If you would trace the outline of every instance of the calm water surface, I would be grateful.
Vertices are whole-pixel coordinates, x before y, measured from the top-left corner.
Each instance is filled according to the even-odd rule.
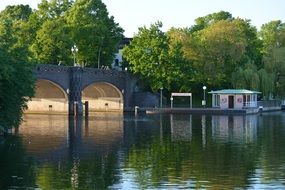
[[[163,115],[144,115],[138,116],[109,113],[104,113],[91,116],[89,120],[69,118],[65,116],[47,115],[25,115],[24,121],[17,134],[9,137],[0,139],[0,189],[138,189],[285,189],[285,113],[276,112],[259,115],[241,116]]]

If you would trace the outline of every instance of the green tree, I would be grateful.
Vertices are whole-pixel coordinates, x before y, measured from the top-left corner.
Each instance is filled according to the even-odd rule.
[[[33,96],[33,87],[34,81],[33,74],[31,69],[31,65],[27,62],[19,60],[15,60],[0,44],[0,103],[0,128],[4,129],[5,131],[9,128],[14,127],[18,127],[21,121],[21,117],[24,109],[29,98]],[[1,45],[3,42],[0,35],[0,43]]]
[[[285,96],[285,82],[284,78],[285,74],[285,61],[284,63],[285,57],[285,24],[283,23],[279,20],[275,21],[272,21],[263,25],[262,25],[260,33],[259,31],[259,35],[261,38],[263,43],[263,47],[262,51],[264,54],[263,59],[264,69],[271,77],[269,78],[273,86],[271,93],[272,94],[276,96],[283,97]]]
[[[270,54],[269,55],[264,57],[264,67],[267,72],[270,73],[274,76],[274,81],[275,91],[272,91],[272,92],[275,96],[284,97],[285,97],[285,47],[276,47],[278,48],[273,48]]]
[[[19,14],[15,14],[10,17],[8,13],[12,10],[18,10],[17,7],[12,8],[10,7],[2,12],[1,11],[0,22],[0,93],[0,128],[6,130],[9,128],[18,126],[21,120],[22,113],[24,109],[29,97],[33,96],[33,88],[34,80],[32,70],[32,66],[29,62],[29,51],[24,37],[25,31],[21,31],[21,26],[25,24],[25,18],[28,16],[23,16],[23,17]]]
[[[243,57],[240,62],[241,65],[245,65],[246,63],[251,62],[258,67],[259,70],[262,66],[262,51],[261,53],[262,46],[262,42],[258,37],[258,35],[256,27],[255,27],[250,24],[250,20],[237,18],[232,20],[232,24],[233,22],[239,30],[243,33],[244,39],[246,43],[245,50]]]
[[[125,47],[123,54],[125,58],[129,63],[130,69],[134,74],[138,74],[145,83],[149,85],[153,91],[155,91],[162,87],[166,89],[171,90],[175,89],[180,90],[179,87],[178,82],[182,83],[181,80],[183,76],[182,70],[185,65],[185,60],[182,53],[181,48],[181,43],[175,39],[174,31],[168,33],[168,34],[161,31],[162,23],[158,22],[151,25],[150,28],[144,27],[139,28],[138,34],[134,37],[129,46]]]
[[[231,75],[234,70],[238,65],[245,53],[247,44],[245,37],[243,33],[233,22],[226,20],[222,20],[215,23],[204,29],[197,32],[190,37],[194,38],[191,40],[194,41],[193,45],[190,44],[190,48],[192,53],[188,59],[194,60],[195,76],[194,75],[196,83],[206,84],[213,87],[229,87]]]
[[[172,70],[176,72],[177,73],[172,73],[172,75],[170,75],[172,81],[171,86],[171,90],[173,91],[188,92],[193,89],[194,81],[193,75],[194,76],[193,62],[189,60],[187,60],[185,55],[184,52],[184,45],[186,37],[186,35],[188,31],[185,29],[178,29],[172,28],[166,33],[169,38],[169,60],[175,68],[169,68]]]
[[[81,63],[85,65],[93,66],[102,65],[109,65],[113,62],[114,54],[117,50],[117,45],[121,40],[123,36],[123,30],[114,20],[113,16],[109,17],[109,14],[105,5],[101,0],[77,0],[69,10],[66,16],[67,24],[70,29],[71,33],[71,38],[73,42],[77,45],[79,50],[78,54],[78,58]]]
[[[244,88],[246,89],[259,90],[259,87],[260,81],[256,65],[255,66],[252,62],[248,62],[244,67],[238,67],[235,72],[232,73],[232,79],[233,87],[236,88],[242,89]]]
[[[0,16],[1,26],[0,31],[3,42],[2,47],[8,50],[9,53],[13,53],[13,57],[17,59],[22,59],[22,53],[30,57],[31,53],[30,55],[29,47],[31,43],[32,35],[29,25],[28,20],[29,22],[29,18],[32,13],[32,9],[28,6],[21,5],[18,5],[14,6],[7,6],[1,13],[0,11]],[[13,50],[17,49],[17,51]]]
[[[30,25],[32,25],[36,32],[36,36],[30,48],[33,53],[34,59],[41,63],[52,64],[58,64],[59,62],[67,64],[72,64],[72,55],[71,50],[72,44],[69,30],[66,23],[66,19],[64,17],[66,13],[70,8],[72,6],[72,2],[65,0],[52,0],[48,2],[47,0],[43,0],[38,6],[38,10],[36,10],[30,18]]]
[[[63,63],[68,64],[72,64],[72,60],[70,47],[72,47],[72,42],[69,35],[69,30],[66,26],[66,22],[62,17],[57,19],[50,19],[44,22],[40,29],[37,32],[36,39],[31,47],[31,48],[34,53],[35,58],[38,62],[42,63],[51,64]]]
[[[67,0],[42,0],[38,7],[38,8],[30,18],[30,23],[36,31],[36,37],[30,49],[31,49],[36,60],[41,63],[58,64],[59,62],[71,65],[73,57],[71,50],[72,45],[77,45],[79,50],[76,54],[77,62],[83,66],[97,66],[98,63],[110,66],[113,60],[114,54],[117,49],[117,45],[123,37],[123,29],[115,22],[113,16],[110,17],[105,5],[101,0],[79,0],[75,2]]]
[[[3,19],[11,19],[16,21],[17,20],[23,20],[27,21],[32,12],[32,9],[27,5],[16,5],[12,6],[8,6],[1,12],[0,13],[0,18]]]
[[[262,52],[266,55],[268,55],[273,49],[274,48],[281,46],[283,44],[284,47],[285,43],[284,37],[285,35],[285,24],[280,21],[281,20],[275,20],[277,21],[272,21],[268,23],[262,25],[259,33],[259,37],[261,38],[263,43],[263,47]]]

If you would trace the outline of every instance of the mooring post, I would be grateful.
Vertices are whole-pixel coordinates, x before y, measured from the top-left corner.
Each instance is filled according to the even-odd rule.
[[[137,106],[135,106],[135,116],[137,116],[139,107]]]
[[[88,117],[89,115],[89,102],[87,101],[84,102],[85,108],[85,117]]]

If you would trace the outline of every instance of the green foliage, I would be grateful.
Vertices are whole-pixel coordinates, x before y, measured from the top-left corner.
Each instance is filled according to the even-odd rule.
[[[4,10],[0,13],[0,33],[2,40],[1,39],[2,42],[1,47],[9,51],[11,57],[12,56],[18,60],[22,60],[26,57],[21,54],[24,54],[28,56],[30,55],[28,50],[31,38],[31,35],[28,23],[28,19],[31,14],[32,14],[32,10],[27,6],[19,5],[15,6],[9,6]]]
[[[272,93],[273,91],[274,93],[274,87],[275,77],[273,73],[268,73],[268,71],[265,71],[267,70],[263,68],[259,70],[258,73],[260,81],[260,90],[265,98],[269,98]]]
[[[232,21],[241,32],[242,32],[243,36],[243,41],[244,39],[246,43],[245,50],[244,54],[240,62],[240,64],[244,65],[245,64],[250,61],[250,62],[254,62],[255,66],[256,64],[258,68],[261,68],[262,64],[262,51],[261,53],[262,45],[262,41],[258,38],[258,34],[256,29],[257,28],[251,25],[249,20],[237,18]]]
[[[235,68],[240,64],[241,60],[245,57],[246,48],[248,44],[243,30],[238,27],[236,23],[231,20],[222,20],[211,23],[208,27],[198,31],[186,33],[186,43],[184,43],[184,53],[185,57],[193,63],[192,67],[194,71],[194,75],[193,78],[196,84],[204,84],[210,87],[223,88],[230,87],[230,81],[231,75]]]
[[[258,34],[256,27],[252,26],[248,19],[233,18],[231,14],[227,12],[221,11],[221,12],[210,14],[204,17],[200,17],[195,20],[196,24],[189,28],[179,29],[171,28],[166,34],[160,30],[162,23],[156,23],[149,28],[143,27],[139,29],[139,33],[135,36],[130,46],[125,48],[124,56],[129,63],[132,72],[140,76],[144,82],[150,85],[153,90],[156,90],[163,86],[169,91],[198,91],[204,84],[209,88],[245,88],[262,91],[267,98],[271,93],[281,95],[283,91],[282,82],[276,80],[285,75],[285,71],[284,54],[282,48],[285,43],[285,31],[282,23],[278,22],[274,22],[263,26],[263,30]],[[172,72],[166,72],[167,69]],[[279,86],[277,88],[276,81]]]
[[[246,89],[259,90],[260,81],[256,65],[255,65],[252,63],[248,63],[243,67],[238,67],[236,71],[232,73],[232,83],[234,88],[241,89]]]
[[[270,54],[271,51],[275,48],[283,45],[284,47],[285,39],[284,40],[285,32],[285,24],[280,21],[281,20],[275,20],[277,21],[272,21],[268,23],[262,25],[259,35],[262,40],[263,44],[262,53],[264,53],[266,55]]]
[[[22,137],[16,135],[12,135],[5,138],[0,138],[0,153],[1,151],[0,162],[0,189],[11,189],[12,186],[16,186],[19,188],[36,187],[36,174],[35,170],[36,164],[32,158],[28,155],[26,151],[26,147],[24,146]],[[15,180],[14,176],[22,177],[22,180]]]
[[[218,21],[225,20],[231,20],[233,19],[232,15],[228,12],[222,11],[219,12],[210,14],[203,17],[199,17],[196,19],[195,20],[196,24],[191,27],[190,28],[191,33],[201,30],[208,27],[210,25]]]
[[[174,31],[167,34],[161,31],[162,23],[158,22],[151,25],[150,28],[143,27],[139,28],[139,31],[132,41],[131,44],[124,49],[124,57],[129,63],[131,71],[136,74],[140,74],[143,80],[151,86],[152,90],[156,91],[157,90],[162,87],[168,90],[174,90],[176,86],[178,91],[179,90],[177,82],[181,84],[181,78],[185,80],[184,74],[182,71],[185,66],[185,60],[182,53],[182,47],[180,41],[175,39]],[[183,88],[183,85],[179,86]]]
[[[80,65],[97,67],[97,63],[99,62],[105,65],[110,65],[113,60],[114,54],[116,51],[117,45],[123,36],[123,29],[115,22],[113,17],[109,17],[106,7],[101,0],[81,0],[74,2],[66,0],[53,0],[49,1],[43,0],[39,5],[39,10],[35,11],[31,18],[33,26],[36,30],[36,37],[32,44],[31,49],[36,60],[41,63],[56,64],[60,62],[64,64],[71,65],[73,64],[73,55],[71,51],[71,47],[76,44],[78,48],[78,53],[76,53],[76,60]]]
[[[72,45],[72,43],[69,37],[68,33],[68,29],[69,28],[65,27],[65,21],[61,18],[57,18],[59,19],[49,20],[45,21],[42,26],[37,32],[36,39],[31,47],[31,49],[34,53],[35,59],[41,63],[48,63],[52,64],[56,63],[61,62],[68,64],[72,63],[70,48]]]
[[[79,61],[85,65],[95,66],[96,68],[98,62],[106,65],[110,65],[114,58],[114,54],[117,50],[117,46],[123,36],[123,29],[115,22],[113,17],[108,17],[108,12],[105,5],[101,0],[81,0],[75,2],[73,6],[68,10],[66,17],[67,24],[70,29],[70,36],[72,40],[76,43],[79,49],[78,56]]]
[[[6,38],[10,38],[17,39],[18,44],[13,44],[27,51],[29,60],[41,63],[54,64],[62,63],[68,65],[73,65],[73,55],[71,51],[71,47],[76,44],[79,50],[77,54],[77,62],[84,66],[97,66],[98,62],[110,66],[113,60],[114,54],[117,50],[117,46],[123,36],[123,29],[114,21],[114,17],[110,16],[104,4],[101,0],[79,0],[75,2],[67,0],[43,0],[38,6],[38,10],[33,10],[28,6],[21,5],[13,6],[9,6],[0,13],[0,20],[6,32]],[[9,49],[11,44],[6,44]]]
[[[1,47],[0,48],[0,108],[0,125],[6,129],[13,127],[18,127],[20,123],[22,114],[27,102],[30,96],[31,98],[34,92],[33,89],[34,80],[32,71],[31,66],[26,62],[19,61],[14,59]]]
[[[32,12],[32,9],[27,5],[17,5],[13,6],[7,6],[1,13],[0,11],[0,16],[1,20],[4,19],[11,19],[15,21],[21,21],[19,20],[26,21],[27,21]]]
[[[0,25],[0,93],[0,126],[4,127],[5,129],[18,126],[21,120],[21,116],[29,97],[33,96],[33,88],[34,80],[32,70],[32,65],[28,63],[29,52],[26,44],[25,43],[26,41],[24,37],[26,30],[21,31],[21,28],[25,29],[25,21],[21,19],[26,17],[15,13],[10,17],[8,13],[4,17],[3,13],[0,17],[1,20]],[[20,10],[24,7],[19,6],[19,9],[16,5],[16,7],[9,7],[4,11],[8,12],[13,10]],[[25,10],[21,12],[26,14]]]
[[[271,91],[277,96],[281,96],[284,97],[285,95],[285,51],[285,47],[279,47],[277,48],[273,48],[269,54],[264,58],[264,66],[265,70],[273,75],[273,77],[275,84],[275,91]]]

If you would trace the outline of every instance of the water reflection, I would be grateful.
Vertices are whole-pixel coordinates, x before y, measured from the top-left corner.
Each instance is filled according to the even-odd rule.
[[[175,140],[191,141],[192,137],[192,115],[185,116],[181,115],[176,115],[170,114],[170,120],[171,130],[172,140],[177,141]],[[162,125],[162,122],[161,123]]]
[[[247,116],[212,116],[212,137],[214,141],[226,142],[243,143],[251,143],[255,141],[256,141],[257,135],[258,117],[260,116],[254,115],[249,115]]]
[[[168,189],[247,189],[272,188],[283,189],[285,181],[285,149],[285,131],[284,114],[270,114],[243,116],[176,115],[138,115],[106,114],[102,113],[88,119],[49,115],[25,115],[25,121],[19,130],[19,135],[10,137],[4,141],[0,141],[0,189],[34,188],[47,189]]]
[[[113,146],[119,144],[123,137],[123,116],[120,114],[109,115],[111,114],[99,114],[99,115],[86,119],[79,117],[78,118],[55,115],[25,115],[25,121],[20,128],[19,132],[23,138],[23,142],[28,152],[41,156],[43,154],[43,156],[49,155],[62,154],[58,157],[68,157],[72,158],[84,154],[93,154],[94,152],[103,152],[112,149]]]
[[[227,142],[242,143],[250,143],[256,141],[257,135],[258,117],[260,117],[256,115],[242,116],[208,116],[208,120],[212,123],[207,123],[207,115],[201,115],[200,118],[201,118],[200,122],[201,130],[201,141],[204,148],[205,148],[207,141],[207,136],[211,136],[212,140],[218,142],[223,143]],[[175,115],[171,114],[170,117],[171,132],[172,140],[177,141],[191,141],[193,133],[193,127],[192,115],[184,116],[186,115]],[[199,125],[198,122],[195,122],[195,126]],[[162,125],[162,122],[159,123]]]
[[[10,136],[4,139],[0,138],[0,189],[16,189],[25,187],[26,189],[30,188],[35,187],[36,175],[34,168],[36,164],[33,158],[27,154],[26,150],[21,141],[21,139],[16,136]]]
[[[26,151],[34,156],[41,163],[37,170],[37,185],[41,188],[45,189],[72,188],[91,188],[96,186],[98,188],[106,188],[114,182],[118,180],[117,169],[117,162],[115,158],[117,150],[120,146],[123,136],[123,118],[121,114],[99,114],[86,120],[81,117],[76,118],[70,117],[51,115],[29,115],[25,116],[25,121],[21,127],[19,133],[21,134]]]

